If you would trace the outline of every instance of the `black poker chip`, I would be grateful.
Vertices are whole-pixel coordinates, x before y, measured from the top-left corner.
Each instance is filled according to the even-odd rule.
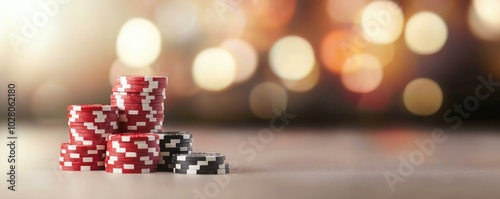
[[[193,139],[192,138],[188,139],[177,139],[171,138],[173,139],[168,138],[168,139],[166,138],[161,140],[160,139],[160,144],[167,144],[178,143],[176,144],[181,143],[192,143],[193,141]]]
[[[180,131],[165,131],[163,132],[159,132],[160,140],[177,139],[190,139],[193,137],[191,133],[190,132]]]
[[[178,169],[174,168],[173,171],[174,173],[183,174],[201,175],[209,174],[228,174],[229,172],[229,168],[223,169],[205,170],[198,170],[182,169]]]
[[[160,151],[163,152],[171,152],[171,154],[185,154],[193,151],[193,147],[183,147],[169,148],[165,148],[160,146]]]
[[[160,143],[160,147],[163,148],[167,148],[165,149],[172,148],[188,147],[192,147],[193,144],[191,143],[166,143],[164,144]]]
[[[188,170],[214,170],[230,168],[228,163],[224,163],[222,164],[217,164],[199,165],[179,164],[175,164],[175,168],[177,169]]]
[[[220,153],[212,153],[198,152],[194,152],[190,154],[175,154],[173,155],[174,159],[174,161],[209,161],[220,162],[224,162],[226,158],[224,154]]]

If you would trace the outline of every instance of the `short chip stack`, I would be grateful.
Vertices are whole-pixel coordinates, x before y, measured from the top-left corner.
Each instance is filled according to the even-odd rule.
[[[107,144],[106,158],[105,161],[106,172],[111,173],[152,173],[157,171],[157,166],[159,159],[160,143],[158,134],[148,133],[124,133],[120,134],[114,134],[109,136],[109,140]]]
[[[68,119],[70,142],[61,144],[60,157],[59,161],[61,170],[79,171],[90,170],[104,170],[104,161],[106,149],[106,145],[107,137],[112,134],[118,132],[118,108],[115,106],[96,104],[92,105],[72,105],[68,106]]]
[[[172,172],[175,166],[172,162],[173,154],[192,154],[192,146],[193,138],[192,134],[188,132],[174,131],[165,131],[167,132],[158,133],[160,141],[160,160],[158,164],[158,171],[167,171]]]
[[[167,77],[163,76],[118,76],[115,82],[115,85],[112,89],[111,104],[118,106],[119,111],[119,132],[149,132],[154,133],[163,131],[164,111],[164,101],[166,98],[166,93]]]
[[[187,174],[225,174],[229,173],[229,164],[225,162],[226,156],[220,153],[204,153],[194,152],[191,154],[177,154],[173,155],[173,163],[175,164],[174,173]]]

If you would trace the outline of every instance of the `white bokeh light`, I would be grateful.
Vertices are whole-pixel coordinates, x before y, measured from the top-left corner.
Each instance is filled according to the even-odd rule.
[[[360,93],[367,93],[372,91],[376,89],[381,83],[383,79],[383,68],[379,60],[375,56],[368,54],[363,53],[354,55],[348,58],[344,64],[341,75],[341,81],[345,88],[353,92]]]
[[[404,90],[403,97],[404,104],[407,110],[413,114],[421,116],[426,116],[431,115],[435,113],[439,110],[442,105],[443,99],[443,94],[441,89],[439,85],[434,81],[430,79],[426,78],[419,78],[412,81],[406,86]]]
[[[151,65],[159,56],[161,49],[161,37],[160,32],[156,26],[153,23],[146,19],[140,18],[134,18],[127,21],[120,30],[117,40],[116,47],[117,55],[122,62],[132,67],[145,67]]]
[[[220,91],[227,88],[234,82],[235,78],[236,69],[236,65],[235,61],[233,57],[229,52],[224,49],[220,48],[210,48],[204,50],[197,55],[194,61],[192,71],[193,75],[193,79],[197,86],[203,89],[213,91]]]
[[[361,26],[363,33],[364,38],[368,41],[373,43],[380,44],[388,44],[392,43],[397,40],[400,36],[402,32],[404,24],[404,17],[401,8],[395,3],[391,1],[373,1],[366,6],[363,10],[361,21]]]
[[[439,16],[431,12],[420,12],[411,17],[408,21],[406,26],[405,35],[405,40],[407,45],[409,49],[415,53],[420,54],[426,55],[435,53],[442,49],[447,40],[448,34],[448,30],[446,25],[443,19]]]
[[[235,60],[236,64],[236,71],[235,82],[238,83],[243,82],[249,79],[255,72],[257,68],[258,58],[257,53],[254,47],[250,44],[240,39],[231,38],[226,40],[222,43],[221,47],[225,49],[232,54]]]
[[[198,27],[198,12],[196,4],[191,1],[181,0],[172,0],[170,1],[165,1],[158,6],[156,12],[155,20],[157,23],[166,42],[172,43],[176,43],[183,42],[193,37],[197,31]]]
[[[469,10],[468,17],[468,23],[471,30],[475,36],[481,39],[489,41],[495,41],[500,40],[500,1],[496,0],[474,0]]]
[[[298,80],[302,79],[308,75],[312,70],[314,66],[315,62],[315,58],[314,51],[311,45],[308,41],[301,37],[297,36],[288,36],[278,40],[271,48],[269,58],[272,71],[279,77],[283,79],[290,80]]]

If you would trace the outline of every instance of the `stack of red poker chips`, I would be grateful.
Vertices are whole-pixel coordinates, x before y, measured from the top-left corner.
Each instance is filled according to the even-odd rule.
[[[67,143],[62,143],[61,145],[59,163],[61,170],[66,171],[85,171],[104,170],[105,168],[104,162],[106,149],[106,145],[74,145]]]
[[[157,165],[159,161],[159,154],[160,150],[159,141],[159,135],[152,133],[125,133],[121,134],[114,134],[109,136],[109,140],[107,144],[106,158],[105,161],[106,172],[111,173],[152,173],[157,171]]]
[[[167,77],[163,76],[119,76],[116,80],[115,85],[112,89],[113,93],[110,98],[111,100],[111,104],[118,106],[119,111],[119,132],[163,132],[164,110],[165,91],[167,83]]]
[[[72,105],[68,106],[68,120],[70,140],[69,143],[63,143],[61,146],[60,157],[59,161],[61,170],[74,171],[104,170],[104,163],[106,148],[106,142],[109,135],[118,132],[118,106],[95,104],[93,105]]]

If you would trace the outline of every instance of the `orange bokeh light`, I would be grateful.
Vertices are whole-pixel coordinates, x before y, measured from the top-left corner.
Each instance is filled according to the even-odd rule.
[[[320,56],[322,62],[326,68],[331,72],[335,74],[339,74],[342,70],[343,65],[347,57],[349,57],[349,49],[350,43],[349,45],[351,35],[349,31],[343,30],[335,30],[327,34],[323,39],[321,43],[321,49]]]

